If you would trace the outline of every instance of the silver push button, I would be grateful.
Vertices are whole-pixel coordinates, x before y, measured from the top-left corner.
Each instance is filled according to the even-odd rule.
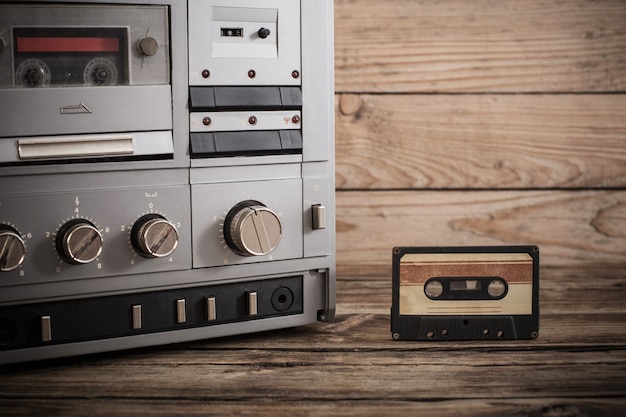
[[[133,305],[132,308],[132,326],[133,330],[138,330],[142,328],[142,305]]]
[[[214,297],[206,297],[205,299],[206,315],[206,320],[209,321],[213,321],[217,319],[216,314],[216,298]]]
[[[252,291],[248,293],[248,316],[256,316],[258,313],[257,296],[257,292]]]
[[[325,206],[321,205],[313,205],[311,209],[312,209],[312,228],[315,230],[326,229],[326,210]]]
[[[177,322],[178,324],[182,324],[186,323],[187,320],[186,315],[186,300],[184,299],[180,299],[176,301],[176,306]]]
[[[51,325],[51,316],[47,315],[41,317],[41,336],[42,342],[48,342],[52,340]]]

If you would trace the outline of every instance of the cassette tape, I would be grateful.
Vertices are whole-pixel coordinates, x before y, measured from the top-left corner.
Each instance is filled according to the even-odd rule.
[[[393,249],[391,331],[394,340],[439,340],[532,339],[538,337],[539,325],[539,250],[537,246],[494,246],[490,247],[397,247]]]

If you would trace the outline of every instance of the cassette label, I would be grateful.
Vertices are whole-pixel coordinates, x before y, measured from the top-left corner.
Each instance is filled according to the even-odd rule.
[[[424,333],[424,339],[434,339],[435,334],[456,340],[481,338],[493,334],[488,328],[490,324],[507,322],[506,338],[533,338],[538,329],[538,249],[534,246],[517,246],[513,247],[467,247],[427,248],[411,247],[395,248],[393,255],[393,289],[392,330],[395,338],[421,339],[417,335],[422,333],[419,328],[428,323],[437,327],[438,333],[431,329]],[[506,337],[503,329],[496,329],[494,334]],[[469,330],[470,319],[476,330]],[[516,323],[523,331],[518,333]],[[528,324],[531,330],[522,329]],[[453,332],[454,327],[459,327],[459,331]]]
[[[481,253],[457,254],[406,254],[400,260],[400,314],[439,315],[451,315],[469,313],[478,315],[497,314],[532,314],[532,297],[533,259],[529,254],[523,253],[486,254]],[[499,288],[508,288],[506,297],[489,295]]]

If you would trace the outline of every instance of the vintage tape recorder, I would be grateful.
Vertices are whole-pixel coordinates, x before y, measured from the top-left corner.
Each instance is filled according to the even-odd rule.
[[[333,0],[46,0],[0,2],[0,363],[10,363],[218,337],[308,324],[333,319],[335,306]]]

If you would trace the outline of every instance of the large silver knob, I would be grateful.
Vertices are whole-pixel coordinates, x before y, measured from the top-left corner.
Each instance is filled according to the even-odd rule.
[[[131,231],[131,243],[138,254],[147,258],[161,258],[169,256],[174,252],[178,244],[179,238],[178,232],[175,226],[162,216],[157,214],[149,214],[143,216],[136,221]]]
[[[6,272],[11,271],[19,267],[22,263],[25,257],[26,251],[25,244],[23,240],[16,229],[7,225],[0,225],[0,272]]]
[[[238,204],[231,209],[226,218],[224,228],[224,233],[226,242],[235,253],[242,256],[259,256],[266,255],[273,251],[278,245],[282,236],[282,228],[281,223],[277,215],[261,203],[254,201],[245,201]]]
[[[86,264],[96,260],[102,251],[103,243],[103,238],[100,232],[95,225],[88,221],[83,219],[75,219],[69,221],[62,226],[59,230],[56,237],[56,245],[57,251],[63,260],[72,264]]]

